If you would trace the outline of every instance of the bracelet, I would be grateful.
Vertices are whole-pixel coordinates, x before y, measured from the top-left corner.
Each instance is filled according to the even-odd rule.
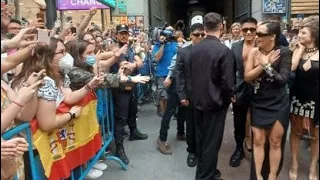
[[[22,106],[21,104],[16,102],[17,101],[12,101],[12,103],[13,103],[20,107],[21,108],[23,108],[23,104]]]
[[[86,90],[91,91],[92,91],[92,88],[88,85],[90,84],[86,84],[85,87]]]

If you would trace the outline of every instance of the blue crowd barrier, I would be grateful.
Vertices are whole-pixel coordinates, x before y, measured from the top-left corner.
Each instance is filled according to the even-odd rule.
[[[110,144],[114,138],[114,106],[111,92],[109,89],[105,88],[106,89],[99,89],[97,93],[97,94],[101,94],[98,97],[98,104],[100,100],[101,101],[105,101],[106,103],[105,110],[106,110],[100,118],[102,118],[103,119],[99,120],[101,128],[101,131],[103,139],[103,145],[101,149],[98,152],[87,164],[87,168],[82,172],[80,178],[79,176],[79,180],[83,180],[87,175],[89,171],[97,162],[102,155],[106,150],[106,149]],[[121,160],[117,157],[112,155],[108,155],[105,157],[109,160],[112,160],[117,162],[124,170],[128,170],[128,166]]]
[[[1,136],[4,140],[8,140],[15,136],[24,131],[26,131],[26,136],[28,144],[28,153],[30,161],[31,173],[33,180],[43,180],[42,177],[42,176],[39,172],[39,171],[36,167],[36,162],[33,151],[32,134],[30,126],[30,123],[24,123],[6,132]]]
[[[90,169],[96,164],[99,159],[103,154],[114,138],[114,107],[113,103],[112,94],[109,89],[100,89],[100,93],[103,93],[99,97],[98,101],[106,101],[105,111],[101,117],[99,117],[103,119],[99,119],[101,130],[103,142],[103,146],[102,147],[93,158],[86,163],[78,167],[71,171],[70,180],[83,180],[87,175]],[[6,132],[2,135],[2,139],[6,140],[10,139],[15,136],[24,131],[26,131],[28,145],[28,155],[29,153],[31,171],[33,180],[43,180],[43,173],[38,170],[40,169],[36,167],[36,160],[33,151],[32,134],[30,126],[30,123],[24,123]],[[128,170],[128,166],[121,160],[117,157],[112,155],[106,155],[107,160],[111,160],[116,161],[124,170]],[[86,168],[83,167],[86,165]]]

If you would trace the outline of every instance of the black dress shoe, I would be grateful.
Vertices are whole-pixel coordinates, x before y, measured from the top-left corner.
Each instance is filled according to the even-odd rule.
[[[122,160],[124,164],[128,165],[129,164],[129,160],[124,150],[124,149],[123,145],[117,145],[116,148],[116,157],[117,157],[121,160]]]
[[[187,165],[190,167],[195,167],[197,164],[197,159],[196,154],[192,153],[189,153],[188,156],[187,161]]]
[[[217,180],[222,180],[221,177],[221,173],[217,168],[214,175],[215,180],[216,179]]]
[[[132,131],[131,131],[129,139],[129,141],[140,140],[144,140],[148,138],[148,135],[146,134],[141,133],[139,130],[135,129]]]
[[[240,166],[241,162],[241,160],[245,157],[244,150],[242,149],[236,149],[234,153],[232,155],[230,159],[230,162],[229,163],[231,167],[236,167]]]

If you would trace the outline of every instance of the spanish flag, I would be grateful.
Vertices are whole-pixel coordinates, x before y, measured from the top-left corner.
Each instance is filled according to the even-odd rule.
[[[58,129],[47,132],[43,131],[38,127],[36,119],[32,121],[31,126],[33,137],[33,142],[39,153],[46,177],[50,180],[56,180],[70,177],[70,171],[81,165],[85,164],[89,160],[94,157],[101,147],[102,145],[102,140],[96,111],[97,107],[97,99],[94,92],[90,92],[77,104],[83,107],[81,111],[81,115],[77,118],[69,122],[69,123]],[[72,106],[62,103],[57,110],[57,114],[69,112]]]

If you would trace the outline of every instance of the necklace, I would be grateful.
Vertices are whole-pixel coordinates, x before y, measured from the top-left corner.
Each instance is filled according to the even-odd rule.
[[[319,49],[316,47],[312,47],[314,48],[307,48],[306,47],[305,52],[309,53],[317,51]]]
[[[311,52],[307,52],[308,59],[306,60],[311,60],[311,57],[317,53],[317,49],[316,51],[311,51],[313,52],[315,52],[310,55],[308,54]]]
[[[267,55],[273,50],[272,48],[272,50],[268,52],[264,50],[261,48],[259,48],[259,50],[262,54]]]

